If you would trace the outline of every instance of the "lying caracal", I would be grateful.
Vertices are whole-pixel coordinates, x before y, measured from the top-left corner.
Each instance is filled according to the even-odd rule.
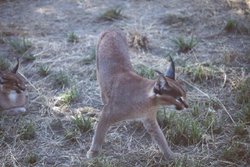
[[[114,30],[109,30],[102,33],[97,46],[97,78],[99,82],[101,90],[101,97],[104,104],[95,132],[90,149],[87,153],[87,157],[90,158],[97,156],[103,142],[106,133],[111,124],[123,120],[140,119],[143,123],[144,126],[160,148],[167,160],[177,157],[179,155],[172,152],[168,145],[164,135],[161,130],[156,119],[157,108],[162,105],[175,105],[176,109],[180,110],[189,107],[185,101],[186,93],[182,88],[175,80],[175,70],[174,63],[171,58],[170,66],[169,64],[165,75],[158,71],[156,71],[159,75],[157,80],[149,80],[138,75],[133,71],[128,51],[128,47],[125,35],[118,30]]]
[[[12,71],[0,71],[0,114],[15,115],[17,114],[26,112],[25,103],[26,105],[26,87],[23,81],[21,76],[17,73],[19,65],[19,59],[17,63],[17,64]]]

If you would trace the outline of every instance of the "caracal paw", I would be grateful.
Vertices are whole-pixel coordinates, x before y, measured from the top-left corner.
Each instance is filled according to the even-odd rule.
[[[99,155],[99,151],[93,150],[90,149],[87,153],[86,155],[88,159],[91,159],[97,157]]]

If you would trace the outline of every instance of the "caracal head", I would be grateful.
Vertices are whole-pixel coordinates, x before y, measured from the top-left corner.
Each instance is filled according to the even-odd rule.
[[[156,71],[159,75],[157,80],[154,86],[153,92],[159,97],[160,103],[162,103],[168,105],[175,105],[175,106],[177,110],[181,110],[185,108],[188,108],[188,105],[186,101],[186,93],[184,89],[181,86],[175,79],[175,66],[173,61],[171,57],[170,58],[170,64],[169,64],[165,73],[165,74],[162,73],[156,70]]]
[[[14,69],[10,71],[0,71],[0,111],[9,115],[15,115],[17,114],[26,112],[25,106],[26,104],[26,86],[21,75],[17,73],[19,66],[19,59],[18,62]]]

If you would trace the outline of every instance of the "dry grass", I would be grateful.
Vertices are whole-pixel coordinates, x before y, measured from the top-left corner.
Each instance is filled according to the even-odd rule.
[[[118,20],[124,18],[124,16],[122,14],[122,9],[118,8],[111,8],[113,9],[109,9],[102,14],[99,18],[100,20],[109,21],[113,21]]]
[[[160,166],[171,166],[175,167],[186,166],[247,166],[249,162],[249,127],[250,123],[249,108],[249,80],[246,79],[249,74],[249,34],[246,30],[249,22],[246,14],[249,9],[245,0],[235,1],[183,1],[179,0],[173,1],[95,1],[80,0],[74,1],[36,1],[31,3],[27,0],[21,1],[0,1],[0,12],[1,16],[0,31],[0,66],[1,70],[14,66],[15,57],[21,57],[20,73],[26,78],[29,93],[28,114],[15,117],[0,115],[0,166],[70,166],[74,167],[83,166],[147,166],[151,167]],[[187,97],[190,105],[189,110],[177,112],[170,107],[163,109],[159,112],[160,116],[159,122],[174,152],[178,152],[186,156],[169,164],[165,161],[161,152],[153,143],[140,122],[124,122],[113,125],[107,135],[102,154],[97,159],[91,160],[86,159],[86,153],[90,146],[96,121],[102,105],[95,73],[95,48],[99,33],[110,27],[120,27],[127,33],[138,30],[132,39],[131,44],[136,50],[130,49],[131,59],[136,68],[140,64],[135,70],[144,77],[154,78],[155,74],[152,69],[164,71],[167,63],[165,55],[171,53],[176,61],[177,76],[188,91]],[[185,54],[178,52],[171,39],[177,39],[181,36],[188,37],[196,36],[199,40],[199,45],[192,46]],[[63,99],[63,105],[58,105],[58,99]],[[216,34],[222,30],[229,33]],[[201,62],[208,62],[208,66]],[[102,19],[96,22],[97,17]]]
[[[147,36],[140,34],[142,33],[136,32],[131,32],[133,33],[129,33],[129,38],[128,40],[129,46],[139,50],[148,50],[149,48],[149,41],[147,37]]]

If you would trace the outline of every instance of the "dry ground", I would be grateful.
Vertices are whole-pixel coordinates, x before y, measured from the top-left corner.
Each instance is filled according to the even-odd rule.
[[[29,93],[28,114],[20,117],[0,116],[0,166],[73,166],[166,166],[161,153],[153,143],[141,124],[136,122],[124,122],[113,126],[107,135],[102,155],[96,160],[87,160],[85,155],[90,146],[91,139],[93,135],[93,128],[85,127],[89,120],[82,124],[82,119],[88,117],[93,125],[102,106],[99,94],[99,88],[95,78],[94,49],[100,32],[110,27],[120,27],[131,38],[129,33],[137,33],[145,37],[141,44],[146,45],[145,50],[138,40],[131,44],[136,47],[131,49],[131,57],[133,65],[137,66],[142,64],[147,67],[164,71],[167,63],[167,55],[171,54],[176,63],[178,76],[188,91],[188,98],[191,107],[183,113],[179,112],[172,115],[177,121],[170,125],[171,120],[167,120],[164,127],[164,119],[161,123],[164,133],[177,136],[168,136],[172,149],[188,156],[168,165],[173,166],[248,166],[250,162],[250,137],[249,120],[244,122],[239,116],[244,106],[236,101],[237,88],[244,80],[249,73],[250,53],[250,0],[127,0],[123,1],[105,0],[0,0],[0,56],[14,65],[16,56],[22,56],[22,62],[20,72],[26,77]],[[192,50],[186,53],[179,52],[173,41],[179,37],[188,38],[194,37],[198,43]],[[17,53],[10,41],[18,38],[24,38],[31,42],[32,47],[24,53]],[[176,134],[181,120],[188,120],[187,124],[198,129],[198,136],[185,136],[185,132],[181,131],[179,138]],[[120,8],[122,17],[108,21],[100,17],[106,11],[114,8]],[[75,95],[72,101],[62,103],[62,94],[72,89]],[[201,72],[195,70],[197,66],[213,69],[212,73],[208,72],[197,77]],[[69,42],[75,35],[68,36],[73,32],[79,38],[74,42]],[[234,28],[225,30],[226,25],[231,23]],[[245,89],[246,94],[245,98],[249,98],[249,89]],[[176,112],[169,108],[165,108],[171,113]],[[47,76],[40,72],[48,72]],[[250,113],[249,106],[246,112]]]

